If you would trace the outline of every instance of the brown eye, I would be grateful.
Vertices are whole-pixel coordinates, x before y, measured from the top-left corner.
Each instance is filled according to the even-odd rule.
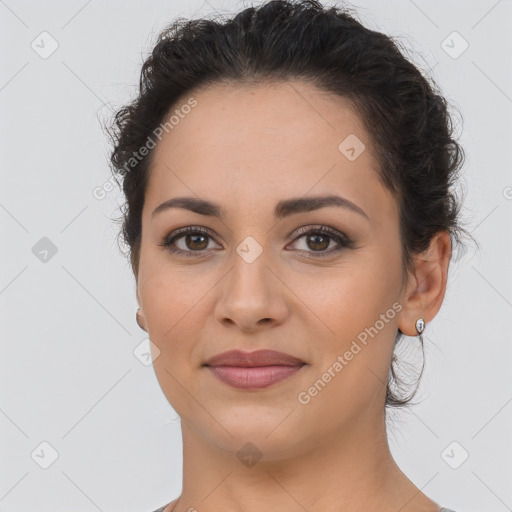
[[[191,226],[175,231],[165,238],[159,245],[165,247],[170,253],[184,256],[199,257],[208,253],[207,249],[209,242],[213,239],[207,230],[203,228]],[[181,242],[181,247],[177,244]]]
[[[200,234],[188,234],[184,236],[185,244],[188,248],[194,250],[200,250],[205,249],[208,245],[208,235]]]
[[[295,233],[301,235],[296,237],[292,244],[295,244],[304,239],[303,246],[297,249],[299,253],[311,258],[317,258],[332,255],[346,249],[354,248],[354,243],[350,238],[334,229],[327,226],[320,226],[315,228],[307,227],[301,228]],[[172,254],[188,257],[200,257],[208,255],[211,251],[208,247],[210,241],[214,240],[207,229],[199,227],[189,226],[173,232],[164,239],[159,245],[166,248]],[[181,243],[181,247],[177,244]]]
[[[354,243],[350,238],[334,229],[327,226],[320,226],[315,228],[307,227],[300,228],[296,233],[302,236],[296,237],[293,243],[297,243],[303,239],[302,247],[298,247],[298,251],[307,257],[311,257],[315,258],[333,255],[345,249],[354,247]]]
[[[314,250],[323,250],[327,249],[330,243],[330,237],[326,235],[322,234],[311,234],[306,237],[307,243],[310,248]]]

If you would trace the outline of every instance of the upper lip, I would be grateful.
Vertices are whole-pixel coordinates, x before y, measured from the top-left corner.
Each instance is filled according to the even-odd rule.
[[[284,353],[273,350],[259,350],[251,352],[246,352],[239,350],[230,350],[216,355],[203,363],[207,366],[226,366],[249,367],[256,367],[276,365],[291,366],[298,366],[306,364],[302,360],[289,354]]]

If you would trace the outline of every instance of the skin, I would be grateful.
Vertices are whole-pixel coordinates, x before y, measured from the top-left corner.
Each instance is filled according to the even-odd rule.
[[[438,512],[440,507],[421,492],[402,472],[392,458],[387,440],[384,412],[386,384],[397,329],[410,336],[416,336],[415,321],[421,316],[428,325],[442,305],[451,251],[449,232],[438,232],[427,251],[415,258],[415,270],[403,281],[397,200],[380,182],[369,136],[347,99],[331,96],[306,83],[293,81],[268,86],[219,83],[191,93],[199,104],[156,144],[142,217],[142,239],[137,287],[141,323],[152,341],[155,373],[165,396],[181,419],[184,461],[182,495],[164,511],[237,512],[275,511]],[[248,351],[269,348],[292,354],[307,363],[294,377],[262,390],[240,390],[224,384],[202,365],[210,356],[235,348]],[[374,324],[396,302],[402,307],[334,378],[306,405],[299,403],[297,395],[311,387],[364,330]],[[273,208],[280,199],[333,194],[344,196],[364,210],[369,218],[345,208],[329,207],[274,220]],[[227,216],[221,220],[176,207],[152,216],[152,212],[160,203],[177,196],[199,197],[221,204]],[[174,246],[192,252],[199,246],[202,257],[175,256],[158,244],[173,231],[186,226],[200,226],[211,230],[205,240],[179,238]],[[323,258],[314,255],[339,246],[335,239],[308,240],[308,236],[294,234],[299,227],[326,225],[352,238],[355,245]],[[352,162],[337,147],[350,134],[355,134],[367,148]],[[250,235],[264,251],[250,264],[235,249]],[[243,464],[236,454],[249,441],[263,454],[253,467]]]

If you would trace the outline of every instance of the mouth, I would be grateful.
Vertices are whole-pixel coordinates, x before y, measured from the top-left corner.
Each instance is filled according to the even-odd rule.
[[[230,386],[242,389],[260,389],[268,387],[288,379],[298,373],[307,363],[292,355],[271,350],[260,350],[253,352],[245,352],[238,350],[233,350],[217,355],[210,359],[203,365],[217,378]]]
[[[211,371],[213,375],[226,384],[241,389],[259,389],[266,388],[289,378],[299,372],[306,364],[293,366],[273,366],[251,367],[221,366],[205,366]]]

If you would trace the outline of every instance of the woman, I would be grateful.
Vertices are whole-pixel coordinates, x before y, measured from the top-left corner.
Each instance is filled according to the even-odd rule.
[[[179,20],[163,32],[142,70],[139,97],[117,113],[113,128],[114,148],[111,160],[116,174],[122,176],[126,200],[122,233],[129,248],[137,289],[139,325],[149,333],[155,373],[166,397],[181,419],[183,443],[183,487],[180,497],[157,511],[311,511],[448,512],[420,491],[399,468],[390,453],[386,433],[386,408],[406,406],[415,393],[403,397],[395,370],[394,348],[403,335],[421,337],[443,303],[453,242],[460,242],[459,206],[452,188],[463,160],[463,150],[453,138],[445,100],[387,36],[364,27],[345,11],[313,1],[295,2],[276,0],[244,10],[230,20]]]

